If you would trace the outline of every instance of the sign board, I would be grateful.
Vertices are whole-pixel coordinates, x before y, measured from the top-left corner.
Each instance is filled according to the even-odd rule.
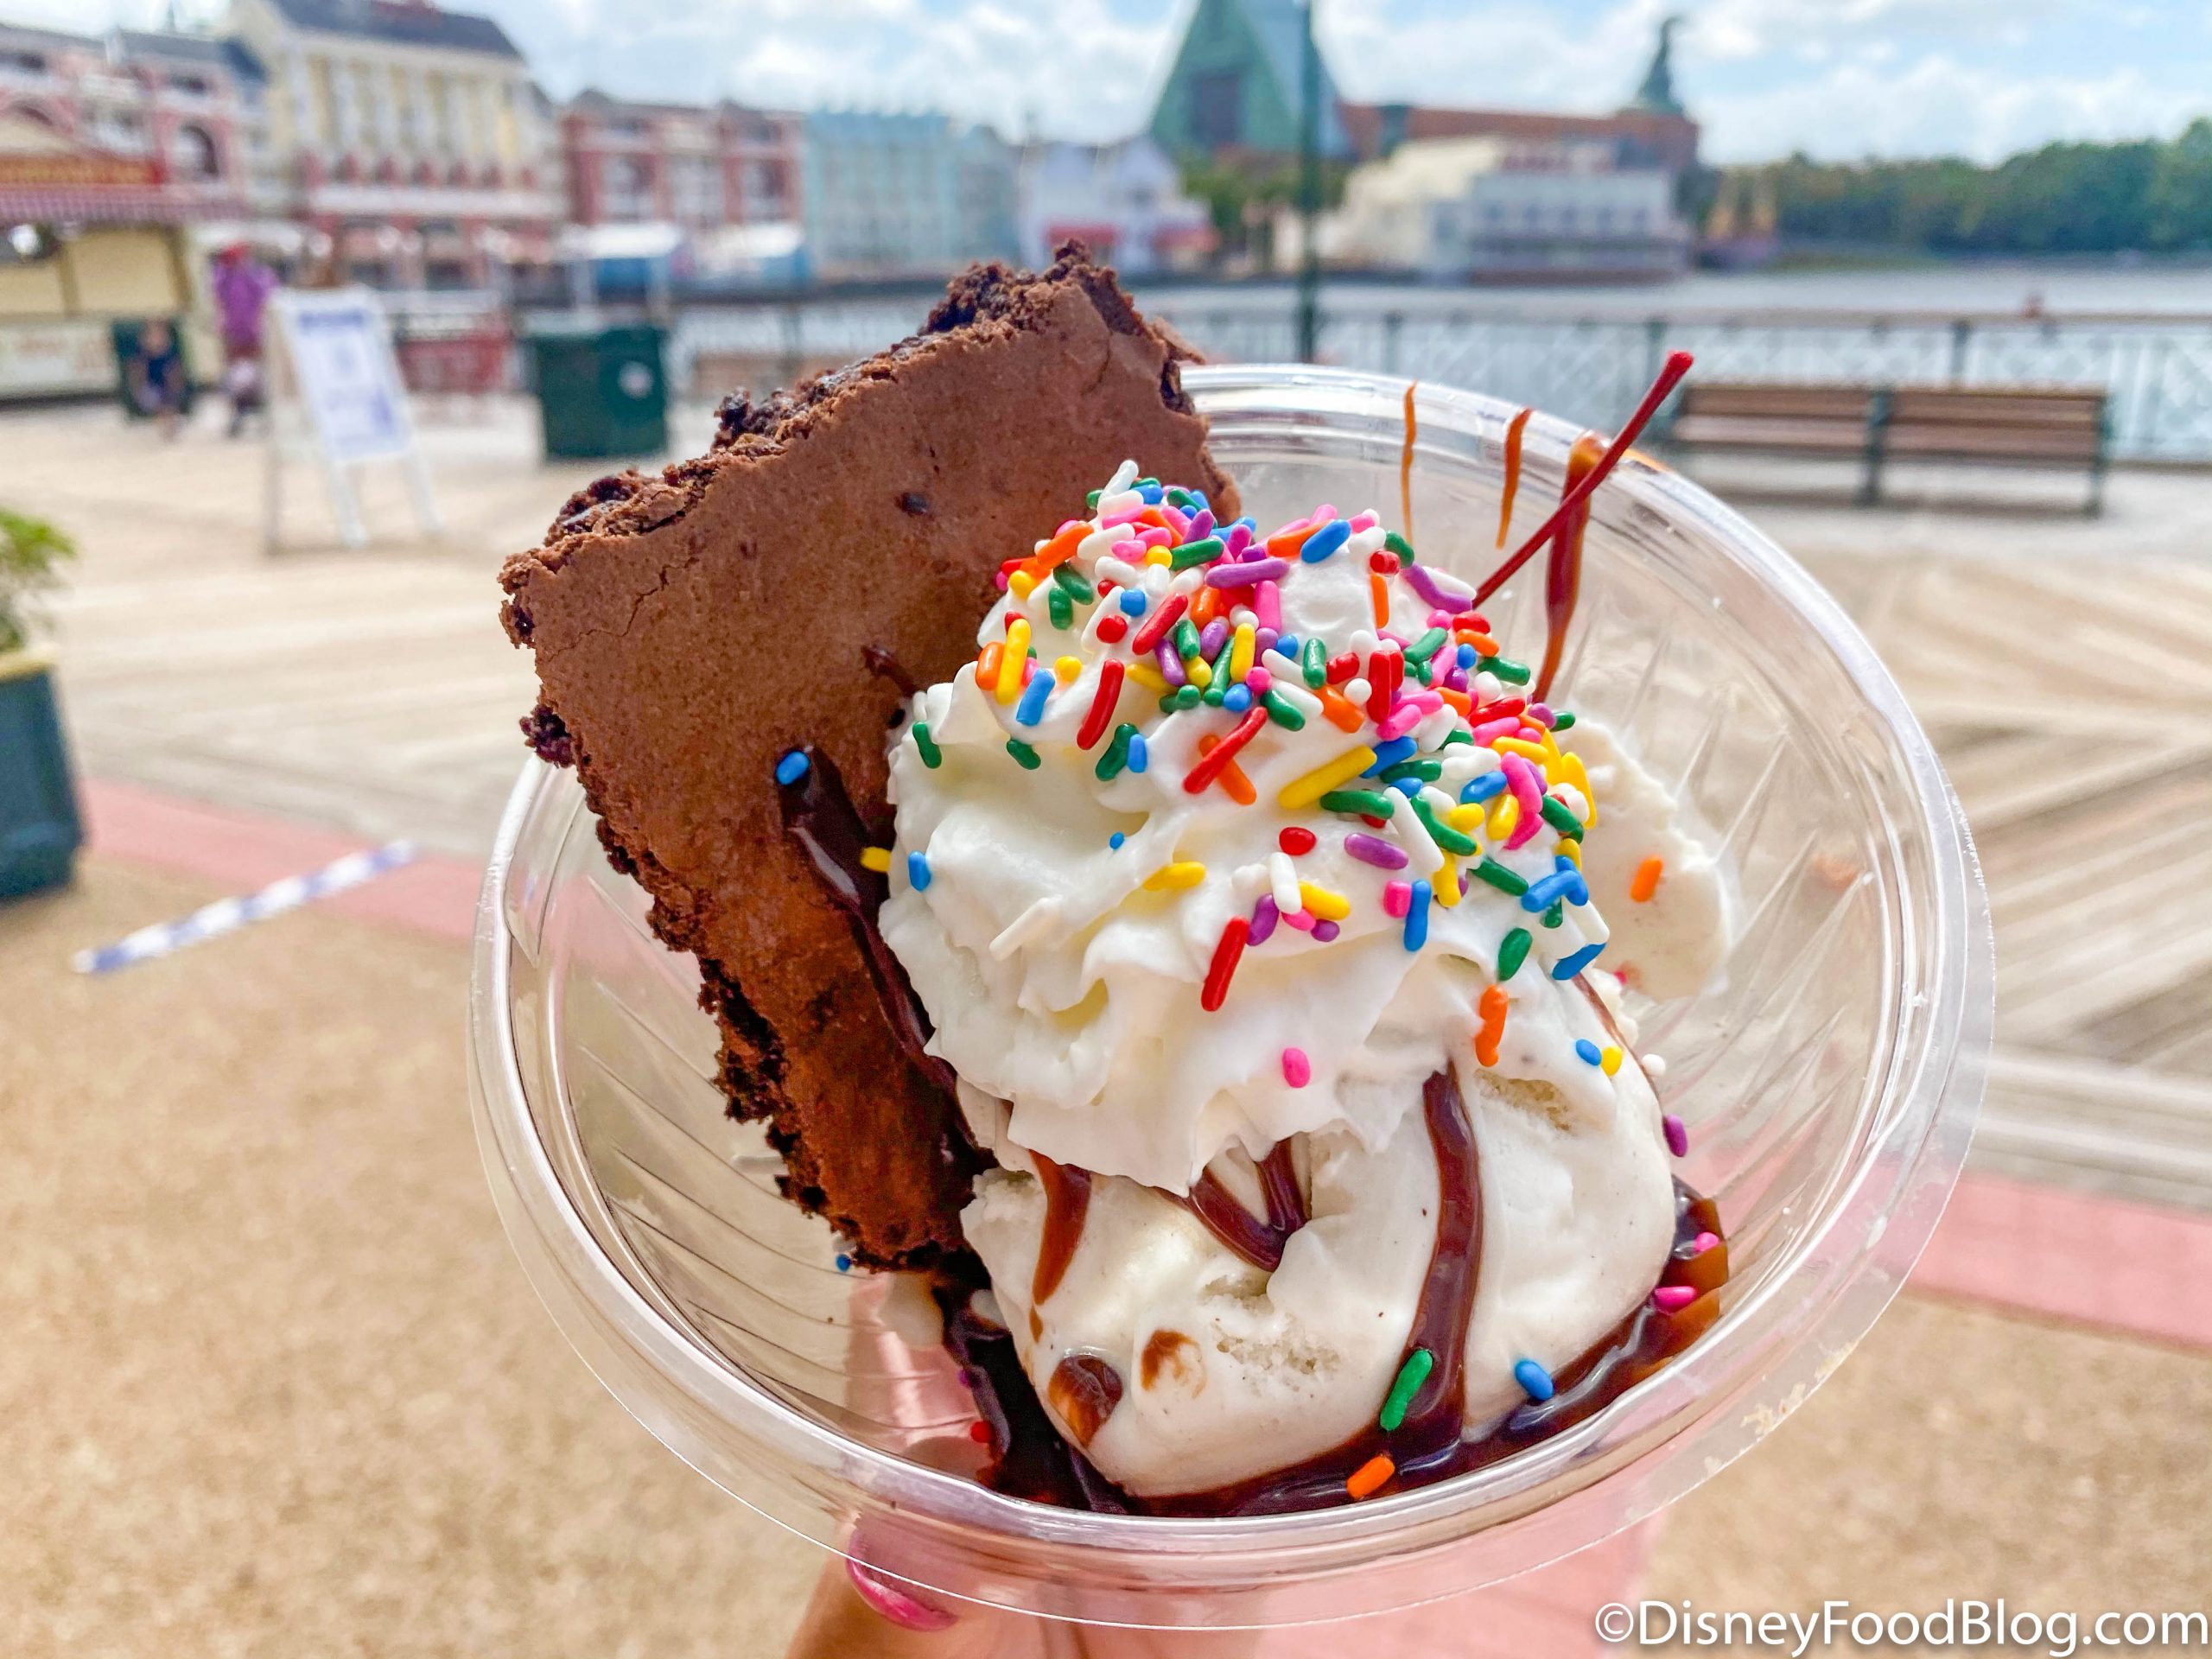
[[[111,390],[116,382],[117,368],[110,331],[105,321],[86,319],[64,319],[56,321],[0,324],[0,398]]]
[[[347,467],[366,461],[398,460],[406,470],[416,511],[425,534],[435,534],[440,526],[385,313],[370,289],[356,288],[326,291],[282,290],[271,298],[270,309],[282,381],[271,400],[270,481],[265,540],[276,544],[280,504],[278,474],[283,442],[279,408],[296,406],[331,492],[341,535],[348,545],[359,546],[367,540]]]

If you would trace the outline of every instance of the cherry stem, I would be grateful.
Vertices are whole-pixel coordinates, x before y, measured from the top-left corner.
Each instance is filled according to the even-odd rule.
[[[1529,537],[1483,582],[1469,601],[1469,608],[1479,607],[1541,548],[1605,480],[1692,366],[1693,355],[1681,350],[1669,353],[1661,372],[1637,408],[1588,474],[1562,496],[1554,510]]]

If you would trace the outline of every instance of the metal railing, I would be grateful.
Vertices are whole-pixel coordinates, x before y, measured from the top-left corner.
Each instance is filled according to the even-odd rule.
[[[1575,315],[1556,311],[1389,305],[1357,292],[1322,308],[1317,358],[1327,364],[1467,386],[1610,430],[1626,417],[1669,349],[1696,353],[1699,375],[1712,379],[1901,385],[2022,385],[2096,387],[2107,392],[2114,459],[2212,464],[2212,315],[2075,314],[2066,315],[1797,310]],[[912,331],[927,303],[906,296],[868,296],[689,307],[678,313],[671,343],[671,376],[683,385],[700,355],[757,360],[771,381],[804,368],[868,353]],[[1296,356],[1296,321],[1288,299],[1196,290],[1164,294],[1147,302],[1207,355],[1218,360],[1287,360]]]

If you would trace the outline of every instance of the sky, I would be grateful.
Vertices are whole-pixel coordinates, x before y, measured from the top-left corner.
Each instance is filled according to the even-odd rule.
[[[1343,93],[1353,99],[1580,111],[1608,110],[1624,100],[1639,79],[1662,12],[1686,14],[1676,51],[1677,88],[1704,126],[1704,155],[1716,162],[1756,161],[1801,150],[1822,158],[1944,154],[1991,160],[2055,139],[2167,136],[2212,106],[2212,6],[2201,0],[1319,0],[1321,40]],[[992,124],[1006,133],[1093,139],[1116,137],[1141,125],[1193,0],[464,0],[502,22],[556,97],[593,85],[619,95],[696,101],[726,96],[777,107],[938,108]],[[82,28],[155,22],[168,0],[0,0],[0,16]],[[178,0],[187,18],[220,16],[221,0]]]

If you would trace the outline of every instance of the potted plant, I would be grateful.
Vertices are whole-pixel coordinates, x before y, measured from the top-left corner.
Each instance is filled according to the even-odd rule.
[[[13,897],[67,881],[81,834],[70,767],[53,683],[53,652],[32,643],[33,611],[39,594],[59,583],[59,566],[75,553],[69,538],[45,523],[0,508],[0,899]]]

